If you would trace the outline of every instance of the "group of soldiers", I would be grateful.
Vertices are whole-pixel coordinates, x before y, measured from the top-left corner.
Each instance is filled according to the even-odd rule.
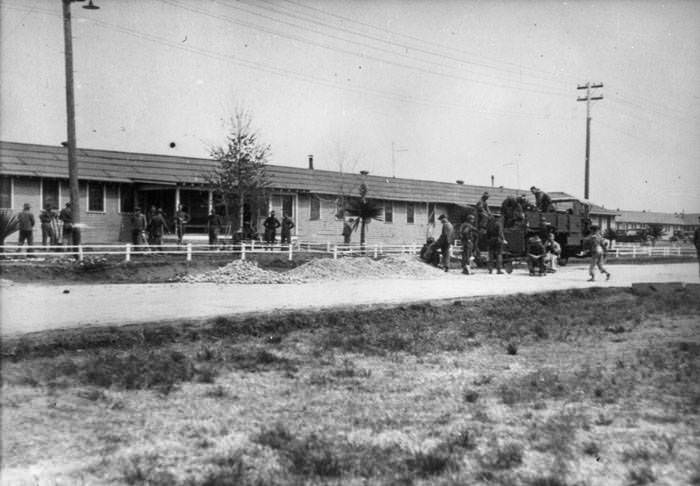
[[[534,185],[531,189],[536,201],[533,206],[524,196],[506,198],[501,207],[501,213],[493,213],[488,205],[489,193],[485,191],[473,209],[467,216],[465,222],[460,225],[457,236],[454,233],[454,228],[443,214],[438,218],[442,225],[440,237],[436,240],[429,237],[420,253],[421,259],[449,271],[449,259],[451,242],[457,237],[461,242],[462,252],[461,265],[463,274],[472,274],[472,263],[481,257],[480,248],[485,248],[487,252],[486,266],[490,275],[495,269],[497,274],[503,274],[503,254],[508,243],[504,234],[504,227],[509,228],[519,223],[524,224],[526,211],[550,212],[554,210],[551,197]],[[558,259],[561,255],[561,245],[556,241],[554,232],[543,226],[543,232],[530,231],[527,236],[526,249],[526,257],[530,276],[545,275],[549,271],[556,271]]]
[[[64,245],[80,244],[76,239],[80,233],[74,228],[71,205],[69,201],[59,213],[57,206],[50,204],[46,204],[43,210],[39,214],[39,219],[42,236],[42,246],[47,247],[58,247]],[[17,245],[22,246],[26,243],[28,247],[28,251],[33,252],[32,248],[34,241],[33,233],[36,222],[30,203],[24,203],[22,212],[19,213],[18,218],[19,240]]]

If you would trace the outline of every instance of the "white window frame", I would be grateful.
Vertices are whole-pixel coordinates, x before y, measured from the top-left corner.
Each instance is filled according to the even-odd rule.
[[[106,214],[107,204],[107,192],[105,183],[95,182],[89,182],[89,180],[86,184],[86,212],[92,214]],[[103,206],[103,211],[90,210],[90,186],[94,184],[100,185],[102,186],[103,200],[102,202]]]
[[[8,208],[2,208],[4,209],[8,209],[12,210],[15,208],[14,199],[14,182],[15,178],[13,176],[9,175],[5,175],[10,182],[10,207]]]

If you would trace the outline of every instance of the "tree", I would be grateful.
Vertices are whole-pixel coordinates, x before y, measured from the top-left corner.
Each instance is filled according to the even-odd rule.
[[[652,223],[647,225],[647,234],[651,239],[653,245],[655,245],[656,240],[660,238],[663,234],[663,225],[656,223]]]
[[[382,207],[373,201],[366,198],[368,190],[366,184],[362,183],[359,187],[360,199],[351,199],[346,207],[347,213],[355,218],[353,226],[353,232],[360,226],[360,242],[363,249],[364,249],[366,238],[366,225],[370,223],[373,219],[381,222]]]
[[[4,242],[6,238],[19,229],[19,220],[17,215],[8,210],[0,210],[0,246],[4,245]],[[0,248],[0,252],[4,251],[4,249]]]
[[[209,149],[211,156],[220,165],[204,176],[213,190],[217,205],[223,206],[225,213],[225,219],[236,228],[236,234],[239,239],[243,237],[244,216],[244,209],[246,205],[252,213],[266,201],[269,183],[266,172],[267,159],[270,153],[270,145],[262,143],[258,140],[258,135],[252,128],[252,119],[249,113],[238,109],[230,121],[230,132],[226,138],[226,145]]]

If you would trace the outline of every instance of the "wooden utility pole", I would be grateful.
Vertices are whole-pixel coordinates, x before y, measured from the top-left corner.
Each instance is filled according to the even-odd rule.
[[[63,15],[65,58],[66,96],[67,118],[67,139],[69,180],[71,211],[73,223],[72,244],[76,245],[80,243],[80,205],[78,171],[78,165],[76,155],[76,139],[75,120],[73,68],[72,38],[70,5],[72,0],[62,0]]]
[[[585,101],[587,105],[586,134],[585,163],[585,177],[584,198],[589,199],[590,159],[590,136],[591,114],[591,101],[599,100],[603,100],[603,95],[592,96],[591,89],[599,88],[603,88],[603,83],[592,84],[589,82],[584,85],[578,85],[577,89],[582,90],[586,89],[586,97],[577,97],[577,101]]]

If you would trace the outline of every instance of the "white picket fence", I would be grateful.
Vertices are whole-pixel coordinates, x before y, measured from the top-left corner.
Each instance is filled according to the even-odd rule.
[[[359,256],[368,256],[376,258],[386,255],[417,255],[422,245],[416,243],[412,244],[391,245],[382,243],[367,244],[363,246],[359,244],[341,244],[295,241],[290,244],[282,244],[278,242],[271,246],[255,241],[250,241],[238,244],[221,244],[215,245],[187,243],[182,245],[172,244],[165,244],[157,248],[147,245],[135,246],[130,243],[106,245],[50,246],[35,245],[31,247],[6,244],[0,247],[3,251],[0,256],[6,259],[18,259],[42,257],[56,258],[69,257],[82,261],[87,257],[122,256],[124,261],[129,262],[134,256],[151,255],[176,255],[185,256],[186,261],[192,261],[196,255],[217,255],[230,254],[245,260],[248,256],[258,254],[278,254],[292,261],[295,254],[300,252],[333,258]],[[608,251],[608,259],[630,259],[656,257],[694,257],[697,251],[691,246],[661,247],[648,247],[618,246]],[[461,255],[461,247],[456,245],[451,248],[453,256]]]

